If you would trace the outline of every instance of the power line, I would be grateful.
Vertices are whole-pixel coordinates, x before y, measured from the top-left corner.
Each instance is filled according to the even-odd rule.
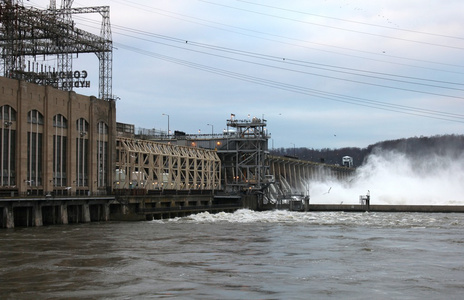
[[[326,64],[280,57],[251,52],[228,48],[214,46],[202,43],[192,42],[189,41],[188,45],[193,45],[205,48],[228,53],[251,57],[273,61],[277,61],[298,66],[310,67],[313,68],[332,72],[345,73],[350,75],[354,75],[378,79],[387,80],[404,83],[421,85],[425,86],[449,89],[461,91],[464,91],[464,89],[452,88],[430,84],[426,84],[420,83],[381,77],[374,75],[379,75],[393,77],[438,83],[462,86],[464,86],[464,83],[453,82],[440,80],[437,80],[392,74],[381,72],[371,71],[359,69],[342,67]],[[369,75],[354,73],[355,72],[359,72],[369,74],[375,74],[373,75]]]
[[[224,7],[236,10],[238,10],[270,17],[292,21],[305,24],[317,26],[339,30],[344,31],[357,33],[367,35],[380,37],[390,39],[422,44],[439,47],[454,49],[460,50],[464,50],[464,48],[455,46],[433,43],[427,42],[408,39],[377,34],[350,29],[333,26],[321,24],[289,18],[255,11],[247,9],[240,8],[228,5],[215,3],[209,1],[203,0],[197,0],[199,1],[213,5]]]
[[[118,47],[147,56],[196,69],[223,76],[253,83],[283,90],[329,100],[389,111],[418,116],[455,122],[464,123],[464,115],[444,112],[400,105],[390,104],[378,101],[349,96],[312,89],[290,84],[283,83],[257,77],[208,66],[148,51],[119,43],[115,43]]]
[[[132,1],[126,1],[122,2],[115,0],[115,2],[148,12],[183,21],[220,30],[250,37],[293,46],[318,51],[340,55],[385,63],[397,65],[401,65],[411,67],[459,74],[463,74],[460,72],[445,71],[440,69],[416,66],[371,58],[333,51],[309,47],[296,44],[263,37],[245,33],[241,31],[281,38],[295,42],[299,42],[312,44],[325,47],[329,47],[383,57],[387,57],[404,60],[441,65],[456,67],[464,67],[464,65],[449,64],[441,62],[437,62],[426,60],[396,56],[384,53],[379,53],[356,49],[319,43],[304,41],[306,40],[297,39],[250,29],[240,27],[190,16],[174,12],[145,5],[138,4]],[[222,28],[214,25],[224,26],[223,27],[235,29],[233,30]],[[127,2],[134,4],[135,5],[128,5]],[[202,22],[208,23],[206,24],[200,22]]]
[[[454,96],[417,90],[395,86],[391,86],[343,78],[332,76],[297,70],[279,66],[275,66],[216,54],[196,50],[184,47],[186,44],[217,51],[275,62],[283,63],[287,65],[300,66],[307,68],[308,67],[325,71],[342,73],[375,79],[397,82],[397,83],[410,84],[459,91],[464,91],[464,89],[459,88],[447,87],[434,84],[422,83],[427,82],[439,83],[459,86],[463,86],[464,84],[455,82],[444,81],[408,76],[404,76],[379,72],[375,72],[350,68],[346,68],[330,65],[291,59],[283,59],[279,57],[244,51],[229,48],[213,46],[208,44],[192,42],[170,37],[156,35],[147,33],[149,36],[174,42],[183,46],[179,46],[143,39],[146,41],[177,48],[188,51],[193,51],[199,53],[236,61],[293,72],[316,76],[362,84],[376,86],[386,88],[447,97],[460,99],[464,98]],[[389,78],[387,77],[395,77],[423,81],[424,82],[413,82],[401,79]],[[371,75],[361,74],[361,73],[366,73]],[[130,37],[137,38],[133,36],[127,35]],[[389,76],[383,77],[376,75]],[[128,30],[126,27],[122,30]],[[136,31],[140,34],[142,32]]]
[[[375,24],[364,22],[357,21],[340,18],[333,17],[310,13],[274,6],[257,3],[251,1],[239,0],[235,1],[253,5],[258,6],[270,8],[294,13],[299,14],[314,16],[322,18],[330,19],[340,21],[357,24],[365,25],[380,28],[390,29],[393,30],[413,33],[433,36],[453,39],[464,40],[464,37],[453,36],[441,34],[426,32],[401,28]]]
[[[120,47],[140,54],[171,62],[177,64],[223,76],[292,92],[308,95],[319,98],[379,109],[444,120],[462,123],[463,115],[455,114],[424,109],[390,104],[377,101],[321,91],[283,83],[207,66],[139,49],[135,47],[131,47],[120,43],[115,43]],[[176,43],[178,46],[148,39],[143,40],[181,49],[188,51],[193,51],[208,55],[213,55],[217,57],[268,67],[276,68],[287,71],[296,72],[340,80],[350,81],[346,79],[296,70],[249,61],[228,56],[190,49],[190,46],[226,53],[282,63],[282,58],[263,54],[238,50],[230,48],[213,46],[211,45],[189,41],[182,39],[153,34],[139,30],[126,27],[112,25],[117,29],[139,35],[154,37]],[[380,79],[385,80],[392,80],[408,84],[417,84],[453,90],[463,90],[458,88],[453,88],[394,79],[390,78],[377,77],[365,74],[375,74],[383,76],[388,76],[400,78],[405,78],[427,82],[432,82],[460,86],[460,83],[435,80],[377,72],[363,70],[330,65],[285,58],[285,64],[294,66],[307,67],[308,64],[313,68],[318,68],[326,71],[335,72]],[[410,91],[419,92],[414,90],[391,87],[356,81],[352,81],[353,82]],[[421,92],[427,94],[462,99],[462,97],[457,97],[435,93]],[[121,34],[134,38],[143,39],[133,35]],[[351,72],[359,72],[364,74],[357,74]]]
[[[332,72],[342,73],[375,79],[390,81],[406,84],[410,84],[459,91],[464,91],[464,89],[448,87],[425,83],[408,81],[400,79],[381,77],[376,75],[403,78],[428,82],[442,83],[446,84],[463,86],[463,84],[454,82],[434,80],[409,76],[404,76],[379,72],[375,72],[350,68],[346,68],[330,65],[291,59],[283,60],[275,56],[266,55],[247,51],[243,51],[230,48],[214,46],[202,43],[190,42],[180,39],[147,32],[117,25],[113,25],[113,28],[137,34],[165,40],[176,43],[183,46],[178,46],[136,37],[132,35],[120,34],[131,37],[167,46],[195,52],[231,60],[273,68],[293,72],[339,80],[361,84],[406,91],[452,98],[461,99],[464,98],[455,96],[438,93],[430,92],[395,86],[391,86],[332,76],[297,70],[250,61],[196,50],[184,47],[187,45],[191,45],[212,50],[238,55],[261,59],[269,61],[284,63],[296,66],[310,67],[313,69],[317,69]],[[370,75],[355,73],[356,72],[366,73]]]
[[[184,21],[221,30],[225,30],[225,29],[188,20],[181,18],[173,17],[172,14],[213,24],[257,33],[307,43],[307,41],[295,39],[293,39],[286,37],[248,29],[203,19],[189,16],[145,5],[139,4],[135,2],[127,0],[123,2],[115,0],[112,1],[128,6],[145,11],[162,15],[171,18],[175,18]],[[458,74],[462,74],[464,73],[440,69],[405,64],[359,56],[314,48],[307,47],[299,45],[260,37],[246,34],[243,34],[248,36],[271,41],[319,51],[363,59],[399,65],[430,70]],[[318,45],[328,47],[333,47],[341,49],[385,57],[421,62],[426,63],[437,64],[455,67],[464,67],[459,65],[440,62],[395,56],[383,53],[382,54],[378,53],[330,45],[317,43],[311,43]],[[324,16],[320,16],[322,17],[342,20],[348,22],[348,20]],[[272,6],[273,8],[295,12],[297,11],[280,8]],[[227,31],[243,35],[242,32],[227,30]],[[360,22],[363,24],[374,26],[383,27],[381,26]],[[437,35],[437,34],[418,32],[422,34]],[[247,1],[240,1],[242,2],[251,4],[253,2]],[[169,15],[155,11],[161,11],[172,15]],[[268,5],[262,5],[260,6],[268,7]],[[461,39],[458,37],[452,37],[454,38]],[[208,1],[202,1],[208,3]],[[356,23],[356,21],[350,21]]]

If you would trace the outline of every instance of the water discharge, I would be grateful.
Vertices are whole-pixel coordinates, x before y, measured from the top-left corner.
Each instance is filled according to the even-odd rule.
[[[356,170],[354,177],[347,182],[340,182],[334,179],[321,182],[309,182],[309,191],[311,198],[311,203],[318,204],[359,204],[359,195],[366,195],[369,190],[371,197],[371,204],[402,205],[464,205],[464,155],[457,156],[430,154],[417,157],[394,151],[376,151],[371,154],[363,165]]]
[[[462,215],[458,214],[454,215],[450,218],[437,218],[435,214],[405,213],[355,213],[333,212],[300,212],[284,210],[260,211],[254,211],[246,209],[241,209],[231,213],[222,212],[214,214],[206,212],[196,214],[185,217],[162,220],[149,221],[154,224],[183,224],[187,223],[192,224],[267,224],[317,226],[364,226],[382,228],[435,228],[446,227],[450,225],[462,227]],[[454,219],[455,215],[458,219]]]

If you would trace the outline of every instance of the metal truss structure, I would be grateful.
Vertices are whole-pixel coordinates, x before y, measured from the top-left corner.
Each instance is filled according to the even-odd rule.
[[[63,90],[71,90],[80,83],[75,80],[81,75],[72,69],[72,62],[73,54],[88,53],[95,53],[99,60],[99,99],[113,100],[112,89],[112,42],[109,11],[109,6],[72,8],[72,0],[62,0],[61,8],[57,10],[55,0],[51,0],[50,8],[46,10],[41,10],[33,8],[25,8],[20,0],[1,0],[0,5],[0,46],[2,53],[2,70],[5,77],[14,78],[40,84],[51,85]],[[100,36],[85,31],[75,27],[75,23],[72,19],[72,14],[86,14],[88,13],[99,13],[102,18]],[[40,68],[34,63],[37,56],[45,56],[57,55],[57,68]]]
[[[191,147],[171,145],[167,144],[144,140],[138,140],[119,137],[116,141],[116,172],[113,185],[113,189],[132,189],[159,190],[217,190],[221,188],[220,184],[221,180],[221,161],[215,151]]]
[[[266,121],[261,119],[255,118],[251,120],[236,120],[232,117],[227,123],[227,135],[222,147],[218,149],[218,154],[221,158],[222,163],[224,184],[226,191],[252,193],[257,191],[261,191],[267,186],[266,175],[269,175],[269,166],[266,161],[268,154],[268,136],[266,128]]]

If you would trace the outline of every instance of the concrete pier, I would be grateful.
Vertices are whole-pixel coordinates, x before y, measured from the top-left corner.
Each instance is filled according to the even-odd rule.
[[[110,219],[109,214],[109,208],[110,202],[116,199],[112,196],[106,196],[102,197],[46,197],[0,198],[0,208],[2,213],[0,215],[0,228],[13,228],[17,226],[27,227],[32,226],[37,226],[76,223],[82,223],[96,221],[107,221]]]
[[[7,228],[51,225],[60,224],[71,224],[106,221],[133,221],[161,219],[186,216],[190,214],[208,211],[213,213],[222,211],[231,212],[243,207],[241,196],[216,196],[209,192],[204,194],[192,195],[187,194],[143,195],[125,195],[94,197],[48,197],[0,198],[0,228]],[[250,202],[245,207],[252,208]]]
[[[61,204],[59,207],[59,212],[60,210],[59,217],[62,225],[63,224],[68,224],[68,217],[67,208],[67,204]]]
[[[42,209],[39,203],[35,203],[33,207],[33,218],[34,226],[39,227],[37,226],[42,226],[43,224]]]
[[[9,228],[13,228],[14,226],[14,218],[12,205],[8,205],[8,206],[3,207],[3,212],[2,227]]]

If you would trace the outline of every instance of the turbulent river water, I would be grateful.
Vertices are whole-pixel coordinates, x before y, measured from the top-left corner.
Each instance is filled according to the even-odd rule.
[[[234,213],[202,214],[168,220],[125,223],[115,222],[21,228],[0,230],[0,299],[157,299],[161,298],[184,299],[437,299],[462,299],[464,292],[464,214],[386,213],[298,212],[279,211],[258,212],[240,210]]]

